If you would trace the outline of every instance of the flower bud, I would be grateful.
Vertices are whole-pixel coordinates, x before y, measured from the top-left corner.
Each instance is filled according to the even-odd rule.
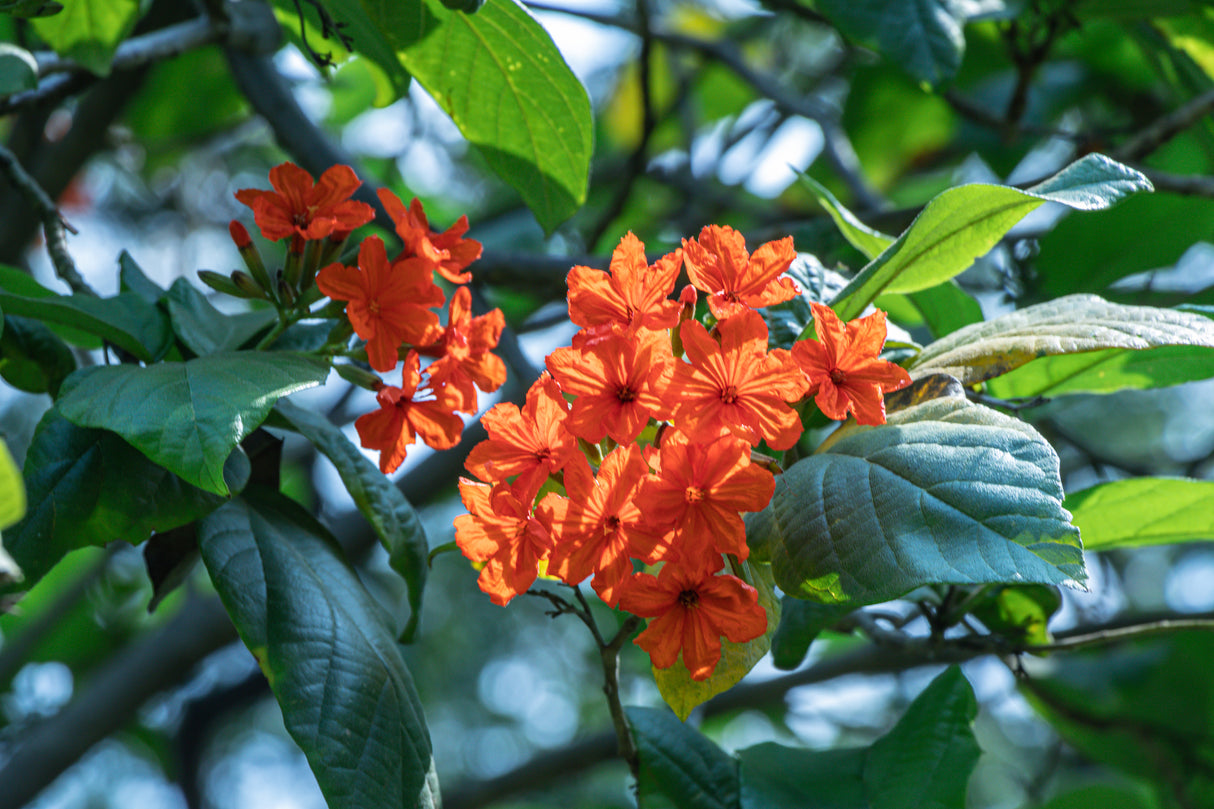
[[[262,297],[260,290],[257,294],[251,295],[241,288],[228,277],[216,272],[205,270],[199,270],[198,275],[201,281],[209,287],[221,293],[241,298]]]
[[[241,257],[253,279],[268,296],[274,294],[274,287],[257,248],[255,247],[247,230],[238,220],[232,220],[229,225],[229,232],[240,253]]]
[[[359,387],[373,391],[378,391],[384,384],[378,376],[357,366],[349,364],[334,364],[334,369],[343,379]]]

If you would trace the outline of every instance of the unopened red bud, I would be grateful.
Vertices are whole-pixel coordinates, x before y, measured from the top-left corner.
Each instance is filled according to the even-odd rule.
[[[252,245],[252,240],[246,228],[238,220],[232,220],[229,224],[229,232],[232,239],[238,248],[242,251]]]
[[[694,309],[698,299],[697,289],[692,285],[688,283],[681,291],[679,295],[679,302],[685,309],[690,307]]]

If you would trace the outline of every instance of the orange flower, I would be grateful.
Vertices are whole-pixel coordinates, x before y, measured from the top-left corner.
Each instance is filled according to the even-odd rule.
[[[686,355],[692,364],[677,363],[668,391],[669,400],[678,402],[673,417],[674,425],[693,442],[709,441],[729,431],[755,446],[762,438],[774,449],[784,450],[796,443],[802,431],[798,416],[786,403],[801,398],[806,383],[786,349],[767,350],[768,331],[762,317],[751,309],[741,314],[720,322],[717,327],[721,340],[719,345],[698,321],[690,320],[681,325],[680,333]]]
[[[434,383],[448,387],[460,397],[459,411],[475,414],[477,407],[476,386],[487,393],[497,390],[506,380],[506,367],[502,359],[491,353],[491,349],[497,346],[505,323],[501,309],[495,309],[485,315],[471,317],[471,293],[467,287],[459,287],[454,291],[449,302],[448,322],[439,339],[429,345],[417,348],[422,355],[438,357],[427,369]]]
[[[374,211],[368,204],[348,199],[361,183],[351,168],[344,165],[334,165],[324,172],[316,184],[308,172],[288,161],[271,169],[268,176],[275,191],[245,189],[235,192],[236,199],[253,210],[256,222],[265,238],[274,241],[293,235],[297,241],[321,239],[333,233],[347,233],[374,219]]]
[[[642,516],[634,500],[649,470],[638,447],[634,443],[614,449],[603,461],[596,479],[584,457],[579,455],[565,468],[564,479],[568,498],[552,498],[552,531],[556,539],[548,570],[574,586],[593,573],[593,587],[605,603],[613,607],[618,597],[616,590],[632,573],[631,557],[654,561],[655,542],[651,535],[636,532]]]
[[[382,203],[395,224],[396,231],[404,243],[404,255],[424,259],[436,271],[451,283],[462,284],[471,280],[471,273],[463,271],[483,254],[481,242],[461,238],[469,227],[467,217],[462,215],[453,226],[441,234],[432,232],[420,201],[414,198],[407,209],[398,197],[387,189],[379,189],[377,193]]]
[[[674,288],[682,260],[682,252],[677,250],[661,258],[652,266],[648,265],[643,243],[629,231],[613,252],[610,264],[611,274],[585,266],[574,266],[567,277],[570,321],[588,331],[574,338],[574,346],[581,347],[585,339],[617,327],[630,331],[640,328],[662,330],[674,327],[678,321],[679,303],[668,298]]]
[[[550,475],[564,468],[580,452],[576,439],[565,429],[568,407],[555,380],[545,372],[529,389],[523,409],[512,403],[499,403],[492,408],[480,419],[490,438],[474,446],[465,463],[465,469],[482,480],[495,482],[518,474],[517,484],[524,490],[537,490]]]
[[[334,263],[324,268],[316,276],[317,287],[331,299],[348,301],[347,315],[357,334],[367,342],[368,359],[375,370],[387,373],[396,367],[399,347],[404,343],[429,344],[441,335],[438,317],[427,308],[442,305],[444,298],[441,289],[435,285],[430,267],[419,259],[405,259],[389,266],[383,241],[375,235],[365,239],[360,247],[358,268]]]
[[[659,474],[647,479],[638,498],[638,504],[648,524],[667,527],[674,535],[667,542],[677,551],[679,564],[693,564],[708,557],[728,553],[743,561],[748,556],[745,529],[741,513],[760,511],[769,503],[776,485],[772,473],[750,462],[750,445],[730,434],[710,443],[690,443],[678,432],[664,434],[661,445]]]
[[[767,630],[767,613],[757,602],[757,590],[732,575],[714,575],[724,564],[719,558],[717,564],[710,568],[686,567],[670,563],[664,564],[658,576],[645,573],[635,574],[620,590],[619,607],[633,614],[652,619],[645,630],[635,639],[635,643],[649,653],[654,668],[665,669],[674,665],[682,652],[683,662],[694,680],[704,680],[710,676],[721,657],[721,635],[737,644],[759,637]]]
[[[532,511],[531,498],[506,482],[491,486],[460,477],[459,488],[463,504],[469,513],[455,517],[456,543],[465,556],[473,562],[484,563],[478,579],[478,586],[489,595],[494,603],[504,606],[518,594],[526,592],[537,577],[539,563],[549,555],[552,539],[546,526]]]
[[[909,374],[896,364],[877,358],[885,342],[887,331],[885,313],[879,310],[873,314],[844,324],[830,307],[816,303],[811,303],[818,340],[803,340],[793,345],[792,356],[809,380],[810,389],[820,410],[831,419],[844,420],[849,410],[854,413],[857,423],[864,425],[885,424],[884,393],[898,390],[912,384]]]
[[[415,351],[410,351],[403,366],[402,387],[384,385],[376,395],[381,409],[361,416],[354,422],[363,447],[380,451],[379,467],[386,474],[395,471],[404,460],[409,446],[420,436],[426,444],[436,449],[447,449],[459,442],[463,428],[463,420],[453,412],[456,404],[445,390],[439,389],[430,397],[422,383],[419,358]]]
[[[710,294],[708,301],[710,310],[720,320],[750,308],[760,308],[788,300],[799,294],[800,290],[793,278],[781,277],[796,257],[792,237],[764,244],[751,254],[746,253],[744,236],[730,227],[710,225],[703,228],[697,240],[683,240],[684,255],[689,278],[696,287]]]
[[[613,335],[595,343],[584,350],[565,348],[554,350],[546,360],[548,370],[556,378],[564,392],[575,396],[567,426],[574,435],[596,443],[606,435],[621,444],[635,440],[651,418],[662,419],[669,417],[670,408],[664,391],[673,366],[668,339],[657,332],[633,336]]]

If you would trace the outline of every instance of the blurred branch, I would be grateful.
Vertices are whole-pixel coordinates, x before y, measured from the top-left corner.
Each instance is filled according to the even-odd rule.
[[[228,35],[228,22],[201,16],[194,19],[166,27],[125,41],[115,51],[111,64],[111,70],[124,70],[171,58],[222,39]],[[52,52],[37,52],[36,56],[39,78],[60,73],[86,73],[90,70],[74,60],[60,56]]]
[[[35,212],[42,223],[46,240],[46,246],[57,276],[69,286],[75,294],[83,294],[96,297],[96,293],[81,277],[67,248],[65,231],[78,232],[63,219],[54,202],[42,187],[27,173],[7,147],[0,146],[0,172],[18,191]]]
[[[1158,119],[1125,142],[1109,155],[1121,162],[1137,162],[1158,149],[1172,138],[1191,126],[1214,109],[1214,90],[1210,90],[1192,99],[1185,104]]]
[[[1157,192],[1166,192],[1183,195],[1214,198],[1214,177],[1203,175],[1186,175],[1163,171],[1139,165],[1134,167],[1149,178]]]

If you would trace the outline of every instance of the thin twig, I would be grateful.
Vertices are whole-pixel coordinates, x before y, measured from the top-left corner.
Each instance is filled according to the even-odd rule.
[[[21,194],[37,213],[42,222],[46,241],[47,250],[58,277],[69,285],[75,294],[83,294],[96,297],[97,293],[81,277],[67,248],[66,231],[77,232],[63,218],[52,199],[24,169],[13,154],[0,144],[0,171]]]
[[[1035,653],[1048,652],[1073,651],[1131,641],[1185,630],[1214,630],[1214,617],[1194,617],[1190,618],[1168,618],[1144,623],[1065,635],[1048,644],[1034,645],[1020,647],[1019,651]]]
[[[1175,136],[1194,124],[1201,118],[1214,110],[1214,90],[1210,90],[1192,99],[1185,104],[1160,118],[1121,145],[1111,153],[1112,157],[1121,162],[1137,162],[1155,151]]]

